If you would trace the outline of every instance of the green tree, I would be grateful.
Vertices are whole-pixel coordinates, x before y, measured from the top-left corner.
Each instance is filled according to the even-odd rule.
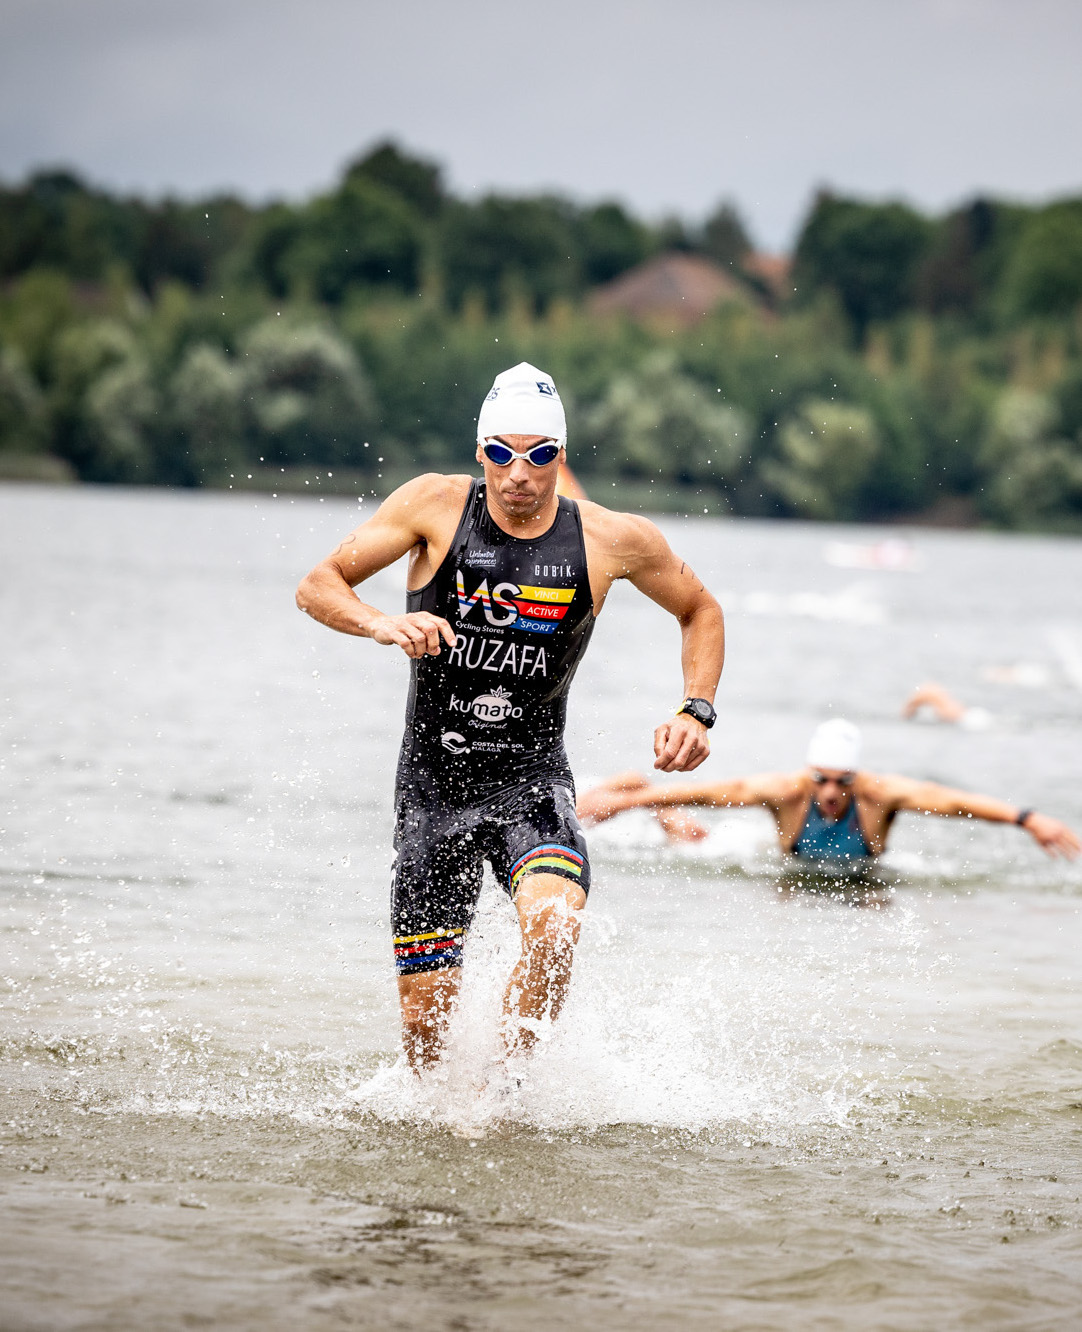
[[[395,142],[388,140],[379,144],[347,168],[344,180],[361,179],[368,180],[396,195],[421,217],[428,219],[435,218],[442,209],[445,199],[441,168],[437,164],[403,153]]]
[[[870,322],[893,318],[911,305],[915,295],[915,279],[931,237],[931,224],[913,209],[901,203],[869,204],[821,193],[800,236],[795,253],[794,284],[804,301],[823,289],[835,292],[861,340]]]
[[[71,284],[64,274],[54,270],[39,270],[28,273],[13,283],[6,294],[0,297],[0,336],[19,351],[33,374],[43,383],[50,378],[54,344],[62,332],[71,325],[76,316],[76,308]]]
[[[995,237],[996,219],[994,207],[986,200],[979,199],[963,208],[957,210],[935,225],[925,254],[915,274],[915,300],[921,308],[934,314],[953,312],[970,315],[975,311],[982,296],[982,256]]]
[[[642,480],[657,479],[722,489],[735,476],[749,449],[751,432],[747,416],[736,407],[717,400],[717,396],[679,370],[674,354],[668,351],[656,351],[645,357],[634,373],[615,376],[601,400],[584,416],[582,440],[594,455],[590,469],[601,474]]]
[[[1060,429],[1065,436],[1082,443],[1082,364],[1076,363],[1069,372],[1059,383],[1054,394]]]
[[[447,208],[440,233],[439,250],[447,297],[454,308],[459,308],[470,293],[481,296],[490,312],[502,309],[516,295],[524,296],[537,311],[545,309],[556,296],[575,294],[581,285],[571,209],[562,201],[550,198],[519,199],[490,195],[474,206],[459,203]]]
[[[362,467],[368,463],[363,443],[374,422],[374,406],[364,372],[349,344],[328,329],[314,324],[291,325],[275,318],[257,325],[243,341],[244,397],[249,413],[253,452],[271,462],[282,464],[343,462]]]
[[[202,343],[189,348],[170,384],[170,399],[173,419],[179,438],[172,462],[179,475],[177,479],[189,485],[203,485],[224,480],[231,466],[238,467],[246,460],[241,376],[235,365],[220,348]]]
[[[703,253],[723,267],[739,269],[744,258],[752,249],[751,241],[736,206],[732,202],[726,201],[719,205],[707,219],[702,229],[701,246]]]
[[[103,448],[108,452],[108,441],[103,441],[101,409],[103,400],[99,394],[97,411],[90,411],[90,397],[96,384],[110,373],[139,359],[138,343],[131,330],[117,320],[107,319],[72,324],[59,335],[55,342],[50,370],[54,452],[72,464],[80,478],[90,480],[128,479],[117,474],[113,465],[102,453]],[[117,382],[123,384],[129,377],[122,375]]]
[[[420,278],[422,242],[417,220],[408,205],[385,188],[358,175],[347,180],[336,193],[318,198],[300,213],[298,229],[277,263],[288,288],[331,304],[339,304],[351,288],[385,288],[409,292],[417,291]]]
[[[0,452],[19,453],[37,453],[43,449],[47,436],[46,404],[42,392],[18,351],[8,346],[0,346]]]
[[[649,229],[634,219],[616,202],[606,202],[581,212],[574,221],[577,250],[581,257],[581,270],[584,281],[591,286],[605,283],[644,260],[653,248]]]
[[[762,477],[790,510],[798,515],[822,519],[855,518],[859,492],[880,451],[880,440],[873,417],[863,408],[830,400],[811,400],[779,430],[780,457],[763,462]]]
[[[1057,434],[1057,404],[1051,396],[1020,388],[1010,388],[999,395],[992,413],[981,456],[985,469],[984,508],[994,520],[1009,526],[1045,526],[1082,519],[1082,438],[1068,439]]]
[[[160,402],[146,362],[137,353],[109,367],[89,384],[84,403],[84,421],[89,450],[88,464],[83,471],[84,479],[124,483],[147,482],[159,479],[155,474],[154,434],[162,428]]]
[[[1005,304],[1010,314],[1017,318],[1065,315],[1082,305],[1082,199],[1060,202],[1038,212],[1026,225],[1010,259],[1003,281]]]

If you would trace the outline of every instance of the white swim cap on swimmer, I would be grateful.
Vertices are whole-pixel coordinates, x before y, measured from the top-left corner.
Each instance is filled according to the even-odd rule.
[[[855,725],[841,718],[835,718],[822,723],[815,730],[809,743],[806,760],[809,767],[834,770],[853,771],[858,770],[861,754],[861,733]]]
[[[511,434],[548,436],[562,445],[566,445],[566,424],[563,406],[552,377],[525,361],[496,376],[492,388],[482,404],[478,418],[477,435],[479,443],[494,436]]]

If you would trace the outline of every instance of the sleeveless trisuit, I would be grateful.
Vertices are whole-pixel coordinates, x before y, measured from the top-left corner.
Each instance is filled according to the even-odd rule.
[[[396,967],[400,975],[458,965],[479,892],[485,859],[512,897],[529,874],[546,871],[572,880],[588,892],[589,870],[585,841],[575,814],[574,786],[563,744],[567,692],[593,628],[594,616],[578,505],[562,496],[553,526],[536,538],[518,539],[500,530],[488,513],[484,483],[474,480],[451,546],[429,584],[407,595],[407,611],[428,611],[447,619],[456,635],[454,648],[441,641],[440,655],[413,659],[404,738],[398,766],[392,914]]]
[[[809,807],[804,824],[790,851],[794,856],[812,861],[827,862],[865,861],[873,856],[859,823],[855,799],[850,799],[848,810],[842,818],[832,822],[824,818],[814,798]]]

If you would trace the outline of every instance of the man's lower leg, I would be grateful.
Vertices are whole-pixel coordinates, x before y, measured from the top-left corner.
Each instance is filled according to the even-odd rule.
[[[505,990],[503,1035],[505,1054],[527,1053],[536,1044],[538,1023],[546,1017],[554,1020],[562,1009],[569,987],[574,949],[578,939],[585,893],[569,880],[558,876],[540,874],[529,877],[519,891],[516,900],[522,934],[522,953]]]
[[[415,1072],[420,1072],[438,1062],[443,1052],[447,1026],[459,989],[460,967],[451,967],[438,970],[399,977],[398,983],[405,1054]]]

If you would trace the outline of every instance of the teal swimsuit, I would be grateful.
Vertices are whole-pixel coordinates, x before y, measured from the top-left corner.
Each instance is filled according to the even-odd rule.
[[[873,854],[865,839],[859,823],[855,800],[851,799],[847,812],[843,817],[833,822],[825,819],[814,798],[810,805],[804,825],[791,850],[792,855],[806,860],[838,862],[870,859]]]

